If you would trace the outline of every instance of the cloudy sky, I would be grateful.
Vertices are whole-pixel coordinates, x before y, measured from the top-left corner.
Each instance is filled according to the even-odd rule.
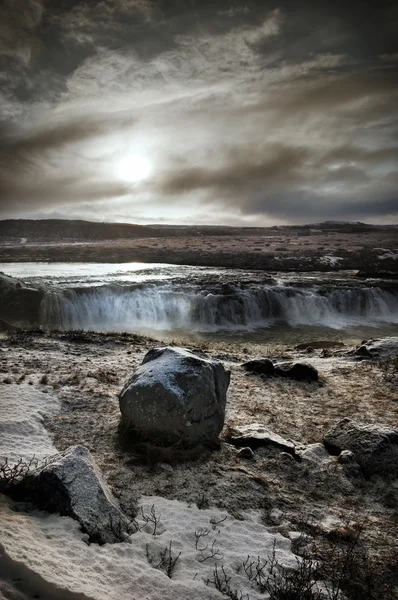
[[[387,223],[398,222],[398,4],[394,2],[263,0],[235,2],[231,0],[0,0],[0,218],[21,217],[45,218],[58,217],[145,223],[155,222],[260,225],[313,222],[331,219]]]

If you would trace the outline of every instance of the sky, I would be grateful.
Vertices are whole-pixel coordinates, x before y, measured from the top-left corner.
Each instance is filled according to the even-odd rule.
[[[398,223],[398,6],[397,2],[313,1],[147,0],[0,0],[0,218],[81,218],[91,220],[145,223],[214,224],[253,226],[320,222],[326,220],[357,220],[373,223]]]

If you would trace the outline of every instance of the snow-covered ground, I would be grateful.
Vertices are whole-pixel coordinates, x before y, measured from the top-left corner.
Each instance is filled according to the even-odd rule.
[[[339,265],[338,264],[343,260],[341,257],[330,255],[326,255],[319,259],[322,264],[333,266]]]
[[[37,511],[26,512],[0,494],[0,598],[7,598],[6,589],[14,585],[23,594],[21,598],[43,597],[47,600],[189,600],[194,599],[213,600],[222,597],[210,582],[214,579],[214,566],[224,567],[231,589],[250,595],[251,600],[265,597],[246,576],[242,565],[249,555],[256,562],[259,556],[263,562],[269,558],[274,550],[277,561],[286,568],[294,568],[297,564],[296,556],[291,552],[291,540],[278,534],[270,533],[260,521],[260,511],[250,511],[244,514],[244,520],[238,520],[226,512],[216,509],[201,510],[195,505],[159,497],[142,497],[140,501],[141,512],[137,518],[141,530],[124,542],[100,546],[96,544],[87,545],[88,536],[80,531],[78,523],[71,519]],[[0,455],[11,459],[36,457],[40,458],[56,452],[43,423],[43,415],[59,410],[59,404],[53,394],[40,392],[30,384],[1,385]],[[161,567],[161,556],[165,551],[167,560],[177,558],[171,579]],[[150,515],[152,511],[159,520],[155,532],[153,522],[146,523],[145,515]]]
[[[384,254],[378,256],[379,260],[398,260],[398,251],[396,252],[386,250]]]
[[[290,551],[290,541],[282,536],[269,533],[256,514],[248,514],[244,521],[238,521],[226,513],[218,510],[202,510],[184,503],[157,497],[145,497],[141,502],[144,514],[149,514],[152,506],[160,518],[156,536],[152,535],[152,525],[131,536],[130,543],[98,545],[87,545],[86,536],[79,531],[78,523],[70,519],[38,512],[28,514],[12,511],[4,499],[0,504],[0,556],[13,567],[21,580],[20,589],[31,594],[38,594],[49,600],[63,598],[64,589],[75,594],[64,598],[91,598],[97,600],[190,600],[194,599],[215,600],[222,597],[207,580],[213,580],[215,564],[224,566],[232,588],[250,596],[253,600],[263,598],[252,586],[242,567],[249,554],[254,561],[271,555],[275,544],[276,557],[282,565],[293,568],[297,565],[295,557]],[[160,568],[156,568],[161,559],[161,553],[171,546],[172,558],[179,556],[171,578]],[[209,558],[213,552],[217,558]]]
[[[0,461],[6,457],[13,462],[21,458],[28,460],[34,456],[38,459],[42,459],[46,456],[57,453],[49,435],[45,429],[43,423],[44,415],[48,416],[58,411],[61,403],[53,393],[45,388],[43,392],[26,383],[18,385],[1,385],[0,390]]]

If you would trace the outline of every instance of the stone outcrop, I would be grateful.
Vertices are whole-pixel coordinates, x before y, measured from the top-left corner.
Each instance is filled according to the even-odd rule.
[[[178,444],[189,447],[216,439],[224,426],[226,395],[230,379],[230,373],[226,371],[221,363],[198,355],[183,348],[166,347],[154,349],[148,352],[142,363],[125,385],[119,397],[119,401],[123,424],[125,428],[159,444],[171,445]]]
[[[388,475],[394,477],[398,477],[398,430],[393,430],[376,425],[362,425],[346,417],[329,430],[324,439],[325,446],[330,453],[338,455],[344,450],[348,450],[352,452],[354,456],[352,457],[360,466],[365,476],[370,477],[373,475]]]
[[[132,532],[128,520],[118,507],[110,491],[105,483],[97,466],[89,451],[84,446],[73,446],[62,453],[51,458],[46,465],[33,471],[26,477],[9,494],[16,499],[31,502],[40,509],[49,512],[71,517],[79,522],[83,531],[88,532],[91,542],[106,543],[122,542]]]
[[[1,310],[2,330],[15,327],[40,326],[40,306],[45,293],[43,289],[28,286],[23,282],[15,278],[8,276],[0,272],[0,302]]]

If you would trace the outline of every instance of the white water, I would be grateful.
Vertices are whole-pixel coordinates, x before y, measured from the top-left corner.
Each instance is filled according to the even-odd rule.
[[[9,275],[23,279],[27,285],[45,285],[49,292],[43,300],[41,308],[41,326],[66,330],[125,331],[141,333],[160,332],[247,332],[284,324],[291,326],[317,326],[339,329],[360,326],[396,326],[398,322],[398,289],[391,284],[388,289],[380,289],[375,281],[363,284],[349,272],[300,274],[294,273],[273,274],[273,281],[265,273],[172,265],[135,263],[121,264],[60,263],[2,263],[0,269]]]
[[[357,325],[398,324],[398,296],[379,288],[322,290],[297,288],[289,286],[252,286],[235,288],[229,287],[227,292],[221,288],[209,290],[172,283],[164,285],[151,284],[137,289],[118,287],[102,287],[76,291],[66,290],[48,295],[42,305],[42,325],[63,329],[78,329],[100,331],[190,331],[203,332],[225,330],[253,329],[270,326],[278,322],[294,325],[320,325],[335,328]]]

